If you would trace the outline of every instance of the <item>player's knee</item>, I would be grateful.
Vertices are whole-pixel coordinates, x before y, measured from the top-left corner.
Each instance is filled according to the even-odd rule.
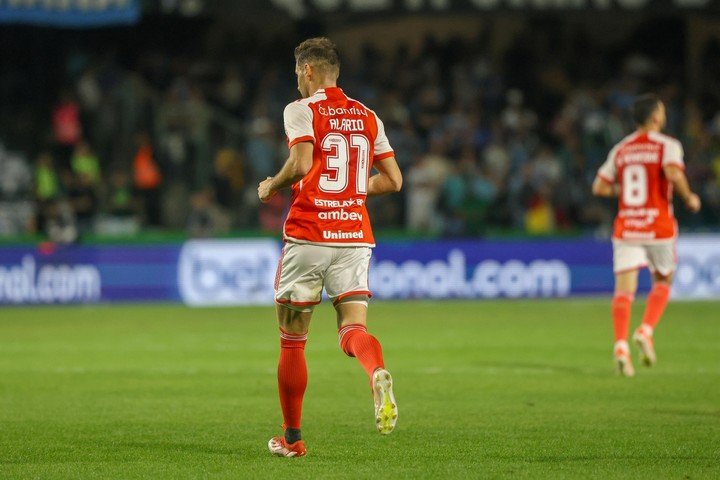
[[[672,272],[665,274],[658,272],[653,272],[653,285],[659,285],[663,284],[669,286],[672,284],[673,276]]]
[[[366,308],[368,307],[369,297],[367,294],[359,294],[355,295],[351,295],[338,299],[334,301],[334,305],[337,310],[340,306],[347,305],[360,305]]]
[[[613,298],[613,305],[620,303],[626,302],[631,303],[635,300],[635,292],[627,290],[615,290]]]
[[[302,310],[295,308],[288,308],[287,306],[278,304],[277,307],[277,311],[278,325],[285,331],[294,334],[305,334],[308,332],[310,320],[312,314],[312,310]]]

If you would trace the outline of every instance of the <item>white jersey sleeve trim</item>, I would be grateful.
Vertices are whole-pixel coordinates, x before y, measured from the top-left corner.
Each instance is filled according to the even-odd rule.
[[[300,141],[314,141],[313,118],[313,113],[311,108],[304,102],[294,102],[287,105],[283,114],[285,132],[290,146]]]
[[[386,157],[388,153],[392,153],[393,151],[385,132],[384,124],[377,115],[373,111],[377,124],[377,136],[374,143],[374,156],[379,157],[381,156]]]
[[[617,168],[615,160],[616,156],[621,144],[618,144],[612,148],[608,155],[606,160],[598,170],[597,176],[610,183],[614,183],[617,178]]]
[[[663,151],[663,156],[661,164],[662,166],[669,165],[676,165],[684,168],[684,154],[682,145],[678,140],[661,134],[660,139],[664,146]]]

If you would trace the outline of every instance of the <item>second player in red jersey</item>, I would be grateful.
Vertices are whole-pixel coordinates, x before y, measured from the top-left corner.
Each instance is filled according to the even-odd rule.
[[[615,221],[613,237],[618,240],[633,241],[666,241],[677,237],[677,225],[673,214],[672,201],[673,186],[665,174],[664,168],[670,166],[684,169],[682,146],[678,140],[658,132],[639,130],[625,138],[612,149],[606,161],[598,172],[598,177],[608,184],[619,184],[618,214]]]
[[[610,152],[606,161],[599,170],[592,189],[595,195],[618,198],[618,213],[615,220],[613,238],[613,258],[615,278],[615,291],[612,303],[612,314],[615,332],[614,357],[618,371],[625,376],[634,376],[634,369],[630,360],[628,338],[632,304],[637,289],[638,269],[647,266],[652,271],[653,284],[640,327],[632,335],[640,351],[640,359],[649,367],[657,361],[653,343],[653,333],[663,313],[669,297],[671,284],[676,267],[675,241],[678,233],[672,205],[675,190],[690,211],[697,212],[700,208],[700,198],[691,191],[684,173],[683,149],[679,141],[661,133],[666,123],[665,105],[653,94],[639,96],[634,103],[632,112],[637,130],[617,144]]]

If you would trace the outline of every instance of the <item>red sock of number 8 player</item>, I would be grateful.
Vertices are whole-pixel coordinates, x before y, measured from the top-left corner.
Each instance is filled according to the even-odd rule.
[[[629,330],[632,303],[634,298],[632,294],[626,293],[616,293],[612,302],[612,316],[614,325],[615,341],[627,341]]]
[[[653,332],[664,312],[670,293],[670,285],[659,283],[654,285],[647,299],[647,303],[642,322],[644,326],[649,327],[650,332]]]

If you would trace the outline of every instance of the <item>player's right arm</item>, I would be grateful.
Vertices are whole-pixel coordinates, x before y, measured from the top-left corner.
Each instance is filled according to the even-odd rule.
[[[592,192],[594,196],[609,197],[617,197],[619,194],[619,186],[616,181],[617,173],[615,162],[615,156],[619,146],[615,146],[610,152],[606,160],[598,171],[592,186]]]
[[[290,186],[304,178],[311,169],[313,160],[313,148],[314,146],[312,142],[299,142],[290,147],[290,153],[288,158],[279,172],[273,177],[268,177],[258,185],[258,196],[262,202],[267,202],[277,191]]]
[[[612,183],[602,177],[597,176],[594,181],[592,187],[592,191],[593,195],[603,197],[608,197],[610,198],[619,196],[619,187],[616,183]]]
[[[300,102],[294,102],[286,106],[283,114],[285,131],[287,136],[290,153],[288,158],[280,171],[273,177],[268,177],[258,185],[258,196],[262,202],[267,202],[279,190],[290,186],[299,181],[310,171],[313,161],[313,153],[314,143],[313,114],[309,106]]]
[[[394,157],[388,157],[383,159],[374,161],[373,167],[379,172],[369,178],[368,189],[367,196],[375,196],[390,193],[399,192],[402,186],[402,175],[398,165]]]
[[[701,207],[701,202],[699,196],[691,191],[685,174],[681,167],[675,164],[670,163],[663,166],[663,170],[666,177],[673,186],[677,193],[683,201],[686,207],[690,212],[695,213],[699,211]]]

